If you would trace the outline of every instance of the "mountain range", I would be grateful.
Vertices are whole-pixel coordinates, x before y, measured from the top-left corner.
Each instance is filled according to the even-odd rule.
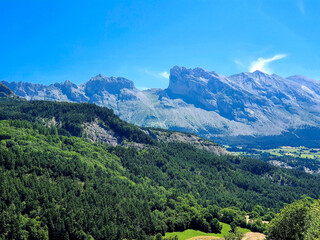
[[[40,100],[82,102],[93,103],[110,108],[124,120],[142,126],[183,131],[197,134],[203,137],[214,140],[220,143],[228,143],[251,142],[247,139],[274,138],[275,135],[279,139],[290,137],[292,141],[298,140],[304,131],[320,128],[320,82],[298,75],[284,78],[274,74],[270,75],[259,71],[242,73],[229,76],[224,76],[212,71],[208,71],[201,68],[188,69],[184,67],[175,66],[170,71],[170,79],[168,89],[150,89],[142,91],[137,89],[132,81],[121,77],[106,77],[100,74],[91,78],[88,82],[78,85],[69,81],[48,85],[36,84],[24,82],[1,82],[13,90],[15,94],[28,100]]]
[[[305,218],[318,224],[317,213],[310,217],[292,215],[292,211],[282,210],[283,217],[276,214],[282,207],[295,200],[303,198],[299,203],[309,203],[301,211],[315,212],[310,205],[320,192],[319,177],[291,169],[278,168],[260,160],[231,155],[215,143],[192,134],[145,127],[140,127],[122,120],[110,109],[89,103],[74,103],[51,101],[28,101],[18,96],[9,88],[0,82],[0,239],[78,239],[82,240],[95,239],[139,239],[144,240],[167,239],[178,239],[174,235],[186,230],[197,230],[220,237],[235,228],[245,231],[266,231],[266,222],[271,220],[272,234],[281,232],[296,231],[297,227],[276,221],[283,219],[293,222],[299,218],[301,229],[319,229],[304,227]],[[165,90],[157,90],[157,101],[178,101],[203,111],[214,112],[219,116],[230,121],[239,122],[247,115],[238,116],[239,110],[233,106],[229,112],[224,107],[219,110],[219,104],[214,105],[212,101],[225,101],[230,93],[238,101],[231,104],[245,104],[248,91],[243,93],[230,84],[228,78],[218,77],[226,82],[222,89],[218,87],[210,87],[214,79],[206,80],[205,78],[189,79],[190,75],[182,76],[181,80],[172,76],[169,88]],[[138,93],[142,96],[154,90],[139,92],[129,80],[100,77],[78,87],[69,82],[49,86],[44,96],[51,91],[56,96],[76,95],[90,101],[89,96],[99,98],[98,94],[90,96],[90,93],[104,93],[108,96],[122,96],[122,104],[138,101]],[[45,86],[39,85],[37,87],[45,92]],[[64,88],[64,94],[59,86],[70,85]],[[292,209],[296,210],[297,204],[293,202]],[[134,92],[125,98],[125,92]],[[289,232],[287,236],[297,236]],[[249,214],[250,221],[245,220]],[[286,212],[290,213],[289,219]]]

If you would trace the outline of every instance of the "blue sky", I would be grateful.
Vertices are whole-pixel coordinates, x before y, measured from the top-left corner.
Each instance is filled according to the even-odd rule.
[[[104,1],[91,0],[86,1],[8,0],[0,0],[0,80],[15,81],[26,81],[47,84],[68,80],[80,84],[100,73],[107,76],[122,76],[134,81],[136,86],[143,88],[157,87],[164,88],[168,85],[167,74],[172,66],[177,65],[185,66],[189,68],[200,67],[226,75],[257,69],[287,77],[298,73],[320,81],[320,1],[316,0],[242,0],[194,0],[168,1],[164,0]]]

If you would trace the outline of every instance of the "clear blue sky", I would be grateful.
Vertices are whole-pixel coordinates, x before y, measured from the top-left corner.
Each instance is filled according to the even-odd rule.
[[[170,1],[162,0],[107,1],[27,0],[0,0],[0,80],[15,81],[27,81],[47,84],[69,80],[79,84],[100,73],[107,76],[122,76],[134,81],[137,87],[167,87],[166,74],[174,64],[189,67],[200,67],[226,75],[247,71],[257,68],[286,77],[295,74],[302,74],[320,81],[320,1],[316,0],[242,0],[193,0]]]

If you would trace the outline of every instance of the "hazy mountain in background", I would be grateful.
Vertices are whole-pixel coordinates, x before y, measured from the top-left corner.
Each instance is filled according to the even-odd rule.
[[[265,138],[270,140],[270,136],[281,136],[277,139],[299,139],[298,133],[303,134],[303,130],[318,129],[320,125],[320,82],[301,76],[295,76],[283,78],[274,74],[270,75],[259,71],[251,73],[241,73],[227,77],[199,68],[191,69],[175,66],[170,70],[170,81],[167,89],[152,89],[141,91],[135,88],[133,82],[127,79],[118,77],[106,77],[100,74],[81,85],[76,85],[69,81],[48,85],[19,82],[2,82],[20,96],[30,100],[36,99],[58,101],[88,102],[112,108],[122,119],[141,126],[158,127],[195,133],[206,138],[214,139],[222,143],[226,142],[237,143],[248,140]]]
[[[0,98],[18,98],[18,96],[9,88],[5,85],[1,83],[0,84]]]

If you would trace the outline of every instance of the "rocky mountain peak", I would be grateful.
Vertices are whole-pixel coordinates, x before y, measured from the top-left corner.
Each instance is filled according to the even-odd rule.
[[[93,77],[91,77],[89,81],[104,80],[108,81],[108,77],[103,76],[105,75],[99,74]]]
[[[135,89],[135,87],[133,81],[127,79],[122,77],[106,77],[101,74],[98,75],[94,77],[93,77],[87,82],[83,84],[85,91],[86,95],[91,96],[95,94],[99,94],[105,91],[112,94],[120,94],[121,90],[124,89]]]
[[[170,74],[173,74],[177,72],[183,72],[183,71],[187,72],[188,70],[192,70],[190,69],[185,68],[187,67],[179,66],[176,65],[170,69]]]
[[[210,81],[215,80],[222,77],[215,72],[214,71],[210,72],[199,67],[192,69],[188,69],[184,67],[174,66],[170,71],[170,80],[168,89],[170,89],[174,92],[180,88],[188,88],[191,90],[190,88],[195,88],[194,90],[198,89],[197,88],[196,86],[201,87],[206,87]]]
[[[259,70],[255,70],[254,72],[244,72],[237,74],[235,74],[228,77],[232,78],[234,77],[251,78],[257,78],[255,79],[264,78],[269,78],[272,76]]]
[[[189,69],[182,67],[175,66],[175,67],[171,69],[170,74],[170,80],[168,89],[173,93],[185,94],[189,94],[191,92],[195,92],[203,94],[207,91],[212,91],[216,92],[220,90],[225,87],[229,87],[229,80],[224,76],[220,75],[213,71],[208,71],[204,69],[198,67],[193,69]]]
[[[170,75],[182,75],[180,76],[186,75],[190,75],[196,77],[209,78],[213,75],[216,76],[220,76],[215,72],[214,71],[210,72],[202,68],[198,67],[194,68],[195,69],[189,68],[189,69],[184,67],[178,66],[174,66],[170,71]]]
[[[53,84],[53,86],[60,88],[68,88],[66,89],[73,88],[78,88],[78,86],[70,81],[71,80],[65,80],[65,82],[57,83]]]
[[[208,83],[208,76],[206,76],[210,73],[200,68],[190,69],[188,69],[184,67],[175,66],[170,70],[170,74],[169,85],[167,89],[170,92],[174,94],[183,95],[190,95],[191,92],[197,92],[202,89],[205,88]]]
[[[224,95],[225,92],[232,93],[230,92],[235,92],[235,89],[230,85],[229,80],[225,77],[218,74],[214,72],[210,72],[201,68],[187,69],[183,67],[179,67],[175,66],[171,71],[169,86],[166,91],[171,98],[177,99],[179,98],[190,104],[192,104],[197,107],[212,111],[220,108],[220,114],[229,114],[230,110],[230,105],[225,98]]]
[[[320,118],[320,82],[300,75],[283,78],[274,74],[270,75],[260,71],[239,73],[228,77],[200,68],[187,68],[180,66],[174,66],[170,71],[170,79],[168,88],[164,90],[154,89],[141,92],[135,88],[133,82],[125,78],[119,77],[107,77],[101,74],[93,77],[87,82],[78,86],[69,81],[62,83],[47,85],[11,82],[12,83],[3,82],[19,96],[29,99],[43,99],[59,101],[91,102],[111,108],[124,119],[142,126],[163,127],[171,129],[195,132],[207,137],[218,136],[259,135],[276,135],[288,129],[293,129],[303,126],[319,126]]]
[[[116,77],[110,76],[112,77],[107,77],[101,74],[99,74],[94,77],[91,78],[86,84],[90,82],[99,82],[97,81],[104,82],[106,84],[111,83],[115,83],[119,84],[123,86],[123,88],[127,88],[130,89],[134,88],[134,84],[133,81],[127,79],[122,77]]]
[[[255,76],[265,76],[263,77],[268,76],[270,75],[264,72],[259,70],[255,70],[255,71],[250,74],[253,74]]]
[[[76,85],[73,83],[69,80],[65,80],[64,85]]]
[[[274,87],[285,84],[286,80],[283,78],[279,76],[274,74],[270,75],[261,71],[257,70],[253,72],[245,72],[238,74],[233,75],[228,77],[233,83],[242,88],[250,88],[259,89],[269,87]]]

